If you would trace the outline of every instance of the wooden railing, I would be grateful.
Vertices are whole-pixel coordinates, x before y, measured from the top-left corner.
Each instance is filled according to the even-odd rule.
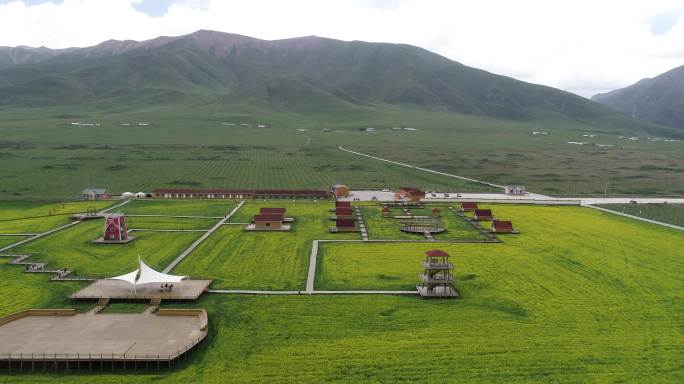
[[[29,309],[27,310],[19,311],[0,318],[0,326],[19,319],[30,316],[72,316],[76,314],[76,309]]]

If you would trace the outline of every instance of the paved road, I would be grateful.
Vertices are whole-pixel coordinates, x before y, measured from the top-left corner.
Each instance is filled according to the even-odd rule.
[[[198,246],[226,222],[230,219],[230,217],[242,207],[246,203],[242,200],[233,210],[215,224],[212,228],[207,231],[198,239],[194,242],[185,250],[174,259],[161,273],[168,273],[174,268],[188,255]]]

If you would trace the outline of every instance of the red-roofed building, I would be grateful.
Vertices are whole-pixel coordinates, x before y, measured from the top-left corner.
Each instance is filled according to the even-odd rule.
[[[494,219],[492,212],[490,209],[475,209],[474,211],[473,218],[478,221],[489,221]]]
[[[514,233],[516,232],[512,225],[512,221],[494,220],[492,223],[491,231],[495,233]]]
[[[473,211],[478,208],[478,204],[475,202],[462,202],[461,205],[461,210],[464,211]]]
[[[382,211],[382,216],[385,217],[389,216],[391,212],[391,209],[387,206],[383,206]]]
[[[425,252],[426,256],[431,258],[436,257],[445,257],[447,258],[451,256],[446,252],[442,250],[430,250]]]
[[[407,201],[414,202],[418,202],[425,197],[425,192],[415,188],[410,188],[401,188],[396,194],[397,200]]]
[[[260,214],[281,214],[284,216],[286,213],[286,208],[277,208],[264,207],[260,208]]]
[[[254,220],[253,218],[255,228],[260,229],[281,229],[283,222],[283,214],[261,214],[254,216]]]
[[[351,206],[351,202],[349,201],[339,201],[339,200],[335,202],[335,208],[350,208]]]

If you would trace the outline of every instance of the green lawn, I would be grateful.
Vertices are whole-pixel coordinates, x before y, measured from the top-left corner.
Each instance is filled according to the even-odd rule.
[[[334,224],[329,219],[332,202],[303,202],[273,201],[271,202],[248,202],[229,221],[233,223],[249,222],[261,207],[287,207],[287,217],[293,217],[295,221],[290,232],[245,232],[242,225],[225,225],[206,240],[176,268],[175,272],[214,279],[213,288],[238,289],[294,290],[304,289],[312,241],[316,239],[360,239],[359,234],[351,233],[330,234],[327,229]]]
[[[166,200],[149,199],[145,200],[134,200],[116,210],[126,214],[144,214],[167,215],[198,216],[210,216],[221,217],[226,215],[238,204],[234,201],[228,200]]]
[[[138,239],[126,244],[94,244],[90,242],[102,235],[102,220],[92,220],[77,225],[13,249],[17,253],[25,252],[33,255],[32,259],[49,262],[49,268],[68,268],[76,271],[76,275],[87,276],[107,277],[128,272],[136,268],[139,255],[148,265],[161,269],[173,260],[180,252],[202,234],[198,232],[179,233],[175,232],[166,233],[158,232],[134,232],[133,235]]]
[[[680,226],[684,226],[684,205],[678,204],[609,204],[605,205],[601,205],[601,207],[621,212],[632,215],[663,222]]]
[[[56,203],[27,202],[17,201],[0,201],[0,233],[39,233],[69,223],[71,214],[84,212],[91,208],[101,210],[115,203],[111,201],[87,201]]]

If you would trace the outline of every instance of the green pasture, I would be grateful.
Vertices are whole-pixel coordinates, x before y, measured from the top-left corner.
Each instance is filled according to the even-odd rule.
[[[171,229],[175,230],[192,229],[210,229],[219,219],[178,218],[156,217],[134,217],[128,216],[126,219],[127,228],[132,229]]]
[[[168,382],[177,383],[271,382],[276,383],[367,382],[414,382],[441,383],[454,381],[492,383],[605,382],[680,382],[683,376],[679,363],[684,344],[681,333],[681,303],[674,294],[622,296],[618,299],[598,292],[588,296],[559,295],[548,292],[529,301],[502,291],[499,302],[490,297],[473,297],[450,301],[424,300],[412,297],[368,296],[300,296],[276,297],[205,295],[197,304],[209,312],[209,337],[176,372],[168,373],[113,373],[29,374],[0,376],[1,383],[31,383],[58,380],[65,383],[119,383],[123,380],[132,383]]]
[[[316,239],[361,239],[358,233],[343,233],[331,234],[327,229],[335,224],[329,218],[333,204],[329,202],[292,202],[281,200],[274,200],[267,202],[247,202],[230,220],[231,224],[225,225],[207,239],[174,270],[174,272],[215,279],[212,287],[227,289],[294,290],[303,289],[306,279],[312,241]],[[290,232],[247,232],[243,230],[244,225],[236,223],[248,223],[261,207],[287,207],[287,217],[295,218]]]
[[[15,243],[24,239],[29,238],[26,236],[0,236],[0,248]]]
[[[159,199],[148,199],[144,200],[134,200],[116,210],[125,214],[152,215],[202,216],[213,217],[222,217],[228,214],[237,204],[236,201],[226,200],[174,199],[167,200]]]
[[[320,249],[316,283],[317,289],[349,290],[358,289],[386,289],[399,290],[410,289],[416,285],[425,251],[435,248],[444,249],[452,255],[458,286],[464,296],[481,295],[483,287],[493,288],[496,293],[503,291],[518,295],[525,291],[530,292],[524,296],[537,294],[536,289],[554,292],[567,289],[576,294],[582,294],[586,291],[613,289],[616,296],[635,290],[648,279],[650,284],[671,282],[669,286],[660,287],[660,292],[675,288],[676,274],[684,264],[676,255],[684,253],[684,237],[677,231],[642,223],[579,207],[534,207],[515,205],[493,205],[492,210],[495,216],[509,218],[522,233],[518,235],[498,235],[503,244],[323,244]],[[631,278],[636,273],[643,275],[640,279]]]
[[[101,210],[113,204],[113,201],[87,201],[56,203],[49,203],[22,201],[0,201],[0,233],[40,233],[67,224],[71,221],[70,216],[76,213],[86,212],[90,208]]]
[[[684,226],[684,205],[680,204],[608,204],[599,206],[616,211],[636,216],[667,223],[682,226]]]
[[[67,268],[76,271],[76,275],[102,277],[113,276],[131,271],[136,268],[138,255],[150,266],[161,269],[171,262],[181,251],[189,246],[202,233],[196,232],[132,232],[133,236],[138,237],[133,241],[126,244],[94,244],[90,241],[102,236],[102,220],[90,220],[13,249],[17,253],[32,253],[32,259],[49,262],[49,268]]]
[[[51,274],[43,273],[25,273],[25,266],[9,264],[10,258],[0,257],[0,312],[0,317],[21,310],[33,308],[71,308],[76,305],[80,310],[86,307],[76,304],[68,299],[68,295],[86,285],[81,282],[50,282]]]
[[[490,205],[496,216],[511,219],[523,234],[501,237],[503,244],[324,243],[320,250],[316,289],[411,289],[417,282],[424,250],[442,248],[452,255],[461,299],[439,300],[374,295],[294,296],[281,297],[265,296],[204,295],[197,304],[172,306],[205,308],[209,314],[209,338],[173,373],[148,372],[7,374],[0,376],[0,383],[38,383],[59,381],[66,383],[148,383],[162,380],[169,383],[278,382],[487,382],[516,383],[583,382],[682,382],[684,375],[680,362],[684,349],[682,314],[684,237],[676,231],[578,207]],[[304,284],[310,241],[271,237],[278,233],[243,233],[239,225],[225,225],[183,261],[176,272],[216,278],[214,285],[223,288],[300,289]],[[72,306],[65,298],[82,284],[49,282],[45,274],[28,274],[0,259],[0,296],[7,298],[0,305],[0,315],[27,308]],[[295,221],[296,238],[326,236],[339,239],[327,232],[330,203],[248,202],[234,220],[245,220],[262,206],[286,206]],[[92,260],[102,272],[113,259],[92,250],[86,242],[99,233],[99,223],[83,223],[51,236],[59,247],[55,254]],[[115,303],[108,312],[142,311],[142,305]],[[172,239],[149,233],[155,247],[164,248]],[[125,272],[136,257],[126,252],[127,261],[118,272]],[[67,239],[83,238],[70,247],[64,247]]]

